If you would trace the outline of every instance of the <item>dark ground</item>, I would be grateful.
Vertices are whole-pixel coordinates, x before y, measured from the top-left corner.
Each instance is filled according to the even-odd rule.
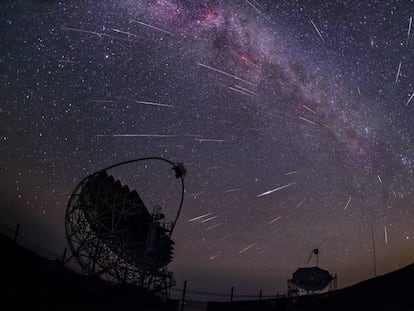
[[[92,279],[74,272],[63,266],[59,260],[51,261],[41,257],[30,251],[16,244],[5,236],[0,235],[0,246],[1,250],[0,263],[0,273],[3,289],[0,293],[0,300],[2,305],[10,306],[10,310],[120,310],[176,310],[176,304],[173,300],[169,308],[157,298],[139,291],[135,288],[117,287],[98,279]]]
[[[374,310],[378,311],[385,310],[389,311],[394,310],[414,310],[414,263],[406,267],[388,274],[368,280],[346,288],[332,292],[324,294],[304,296],[293,298],[283,298],[276,300],[261,301],[239,302],[233,303],[231,306],[227,303],[209,303],[209,310],[272,310],[295,311],[315,310],[322,311],[351,311],[367,311]]]
[[[0,274],[3,288],[0,292],[0,297],[3,306],[9,306],[14,310],[80,310],[178,310],[178,302],[170,301],[167,305],[156,298],[139,291],[135,288],[115,287],[104,281],[89,278],[78,274],[66,268],[58,261],[51,261],[41,257],[15,243],[5,236],[0,235],[1,254],[0,259]],[[368,280],[347,288],[324,294],[272,300],[225,303],[213,302],[208,302],[208,310],[277,310],[290,311],[317,310],[321,311],[330,310],[377,310],[414,310],[414,263],[400,270],[372,279]]]

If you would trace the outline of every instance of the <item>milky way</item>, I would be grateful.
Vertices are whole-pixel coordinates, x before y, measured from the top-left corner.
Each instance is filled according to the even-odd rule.
[[[184,208],[175,232],[175,258],[170,268],[176,275],[178,288],[186,278],[190,287],[197,290],[227,292],[233,284],[239,292],[252,293],[262,289],[269,294],[286,291],[286,281],[297,267],[305,265],[312,249],[320,248],[320,265],[338,275],[342,287],[373,276],[371,227],[376,245],[378,273],[385,273],[412,262],[414,162],[412,108],[413,80],[412,3],[407,1],[360,2],[342,1],[304,3],[289,1],[152,1],[113,0],[86,3],[35,1],[5,2],[0,5],[5,17],[2,21],[0,59],[2,91],[0,95],[0,153],[2,196],[9,205],[1,208],[2,224],[13,227],[18,221],[35,242],[55,254],[65,247],[63,227],[65,204],[76,183],[87,174],[119,161],[146,156],[160,156],[185,164],[188,170]],[[179,186],[166,166],[148,163],[113,172],[123,181],[139,191],[149,207],[158,206],[171,218],[178,204]]]

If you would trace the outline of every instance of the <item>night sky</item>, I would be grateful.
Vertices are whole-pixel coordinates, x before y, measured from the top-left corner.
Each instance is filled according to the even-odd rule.
[[[286,291],[286,281],[299,266],[307,266],[310,252],[319,247],[319,266],[338,274],[338,286],[344,287],[374,275],[372,235],[375,241],[378,275],[414,262],[414,82],[414,37],[411,30],[414,1],[287,1],[255,0],[220,1],[158,0],[47,1],[23,0],[0,2],[0,161],[1,223],[10,227],[21,222],[21,233],[46,249],[59,255],[65,246],[64,217],[69,195],[80,180],[90,173],[121,161],[148,156],[157,156],[184,163],[188,171],[185,181],[186,193],[182,215],[174,232],[175,258],[169,268],[175,273],[178,288],[186,278],[190,289],[228,293],[233,284],[237,293],[254,293],[262,289],[267,294]],[[114,175],[139,192],[150,210],[158,204],[171,220],[179,204],[180,184],[167,164],[151,161],[113,170]]]

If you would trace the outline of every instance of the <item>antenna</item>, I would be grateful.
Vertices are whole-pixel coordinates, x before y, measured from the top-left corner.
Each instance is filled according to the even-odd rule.
[[[375,278],[377,274],[376,259],[376,252],[374,236],[373,226],[371,222],[371,235],[373,250],[373,256],[374,272],[374,276]]]
[[[316,267],[318,267],[318,259],[319,249],[313,249],[310,254],[308,261],[308,267],[310,264],[312,259],[312,255],[315,255],[316,259]]]

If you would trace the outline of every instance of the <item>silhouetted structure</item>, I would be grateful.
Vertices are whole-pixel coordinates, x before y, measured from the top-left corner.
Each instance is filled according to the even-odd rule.
[[[173,243],[171,235],[180,213],[183,201],[184,187],[183,181],[186,171],[182,164],[176,164],[161,158],[143,158],[117,164],[86,177],[77,186],[71,196],[66,211],[66,235],[72,254],[85,274],[105,279],[120,284],[132,284],[151,291],[167,294],[174,281],[172,272],[167,271],[166,265],[171,262],[173,257]],[[162,213],[156,210],[152,214],[148,211],[138,193],[130,190],[128,186],[108,175],[107,170],[114,167],[137,161],[145,160],[161,160],[172,164],[177,178],[181,178],[182,190],[181,203],[174,223],[167,221]]]
[[[54,310],[65,311],[82,310],[86,308],[90,311],[129,310],[157,311],[178,310],[178,301],[170,300],[166,303],[154,296],[128,288],[115,286],[105,281],[80,275],[63,266],[60,261],[50,261],[15,243],[11,234],[7,237],[0,233],[0,248],[2,252],[0,259],[0,270],[3,288],[0,292],[0,297],[4,309],[23,310]],[[313,310],[322,311],[367,311],[390,310],[401,311],[414,310],[414,300],[412,296],[412,290],[414,286],[414,263],[401,269],[333,292],[314,295],[307,295],[265,300],[222,302],[208,301],[207,311],[258,311],[309,311]],[[191,310],[186,305],[184,310]]]
[[[297,295],[302,291],[308,294],[317,292],[323,290],[329,286],[329,290],[335,290],[337,285],[337,276],[332,275],[327,271],[318,267],[318,258],[319,250],[314,248],[311,253],[309,259],[309,264],[314,254],[316,258],[316,266],[310,267],[299,268],[293,273],[292,278],[288,280],[288,296]]]

